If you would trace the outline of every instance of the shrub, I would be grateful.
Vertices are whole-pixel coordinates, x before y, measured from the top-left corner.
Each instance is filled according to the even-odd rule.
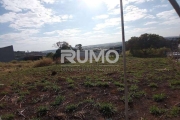
[[[165,110],[153,105],[154,106],[151,106],[149,110],[151,114],[156,115],[160,115],[164,113],[165,111]]]
[[[68,112],[73,112],[77,109],[77,105],[73,104],[69,104],[71,105],[66,106],[65,111]]]
[[[158,88],[158,85],[155,83],[150,83],[148,86],[152,88]]]
[[[180,108],[175,106],[170,110],[170,115],[174,117],[178,117],[180,114]]]
[[[100,104],[99,105],[99,110],[104,116],[111,117],[115,112],[116,111],[114,107],[111,103],[102,103]]]
[[[166,98],[165,94],[161,93],[162,94],[157,94],[153,95],[153,100],[157,102],[161,102],[162,101]]]
[[[6,114],[1,116],[2,120],[13,120],[15,116],[13,115],[15,114],[8,113],[10,114]]]
[[[39,117],[42,116],[46,115],[47,113],[48,110],[49,112],[49,108],[48,108],[44,106],[40,106],[39,108],[38,106],[37,113]]]
[[[60,105],[64,99],[64,96],[58,96],[54,99],[56,100],[51,104],[54,106]]]
[[[34,67],[39,67],[48,66],[52,64],[53,60],[50,58],[44,58],[35,62]]]

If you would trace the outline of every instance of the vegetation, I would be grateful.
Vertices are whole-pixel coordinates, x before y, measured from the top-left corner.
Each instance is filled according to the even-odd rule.
[[[138,57],[166,57],[166,53],[169,51],[170,51],[171,45],[170,41],[167,40],[161,36],[154,34],[149,34],[145,33],[147,34],[143,34],[139,37],[131,37],[131,38],[126,44],[127,50],[130,50],[130,52],[133,56]]]
[[[98,66],[95,62],[91,64],[89,63],[81,64],[77,63],[77,66],[68,66],[72,64],[67,64],[67,66],[53,63],[47,66],[37,67],[33,67],[36,62],[30,61],[18,61],[14,63],[0,63],[0,112],[1,118],[10,119],[23,119],[23,115],[19,115],[19,110],[25,110],[21,113],[27,118],[31,120],[39,119],[43,120],[44,119],[83,119],[87,120],[96,119],[116,119],[114,120],[124,119],[124,82],[123,75],[124,77],[122,59],[121,57],[116,64],[118,67],[110,65],[107,63],[98,63]],[[127,59],[127,75],[129,95],[128,97],[129,103],[129,112],[136,110],[140,112],[132,112],[130,116],[132,120],[143,119],[159,119],[160,116],[163,119],[180,119],[179,112],[179,103],[180,95],[179,97],[180,64],[168,58],[140,58],[129,56]],[[24,109],[24,107],[29,109]]]

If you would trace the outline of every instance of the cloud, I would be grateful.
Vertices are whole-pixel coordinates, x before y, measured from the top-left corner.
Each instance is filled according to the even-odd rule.
[[[43,34],[48,35],[52,35],[57,34],[61,37],[70,37],[78,35],[81,31],[81,30],[77,28],[72,28],[74,29],[67,29],[61,30],[57,30],[49,32],[46,32]]]
[[[7,10],[9,10],[13,12],[6,13],[0,16],[0,23],[3,23],[10,22],[9,28],[10,27],[15,29],[30,28],[39,28],[45,24],[51,24],[55,23],[69,20],[73,18],[73,16],[71,15],[55,15],[55,13],[50,9],[44,7],[39,0],[2,0],[1,2],[3,7]],[[51,3],[55,2],[53,1],[55,0],[44,0],[44,2]]]
[[[105,28],[110,27],[116,26],[120,24],[120,18],[118,17],[116,18],[114,18],[106,19],[104,23],[97,24],[95,27],[95,28],[92,29],[96,30],[100,30]]]
[[[153,21],[152,22],[148,22],[143,25],[150,25],[158,23],[159,22]]]
[[[160,20],[162,20],[164,21],[159,24],[171,25],[175,24],[179,25],[180,21],[179,17],[178,16],[175,11],[176,10],[171,10],[167,11],[161,12],[156,15]]]
[[[55,3],[56,0],[40,0],[43,2],[48,4],[52,4]]]
[[[105,19],[109,17],[109,15],[104,15],[106,14],[102,15],[96,16],[91,19],[95,19],[93,20],[97,19]]]
[[[143,18],[147,16],[147,10],[145,9],[141,9],[135,6],[131,5],[130,5],[126,7],[125,10],[125,14],[124,18],[125,16],[125,21],[133,21]]]

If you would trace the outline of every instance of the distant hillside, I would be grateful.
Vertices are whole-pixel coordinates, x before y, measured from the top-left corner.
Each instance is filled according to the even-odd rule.
[[[110,43],[100,44],[94,45],[82,46],[83,49],[87,50],[97,48],[108,49],[112,47],[122,46],[122,42],[118,42],[114,43]],[[43,53],[50,53],[50,52],[54,53],[57,51],[55,50],[48,50],[44,51],[40,51]]]

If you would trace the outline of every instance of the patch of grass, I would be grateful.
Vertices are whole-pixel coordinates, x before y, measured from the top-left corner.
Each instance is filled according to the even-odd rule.
[[[96,83],[96,86],[101,87],[109,87],[109,83],[107,82],[100,82],[100,81]]]
[[[152,88],[158,88],[158,87],[157,83],[150,83],[148,86]]]
[[[7,114],[1,116],[2,120],[13,120],[15,116],[15,115],[11,113],[7,113]]]
[[[44,116],[48,113],[46,112],[49,111],[49,108],[45,106],[39,106],[37,110],[37,113],[38,117]]]
[[[153,96],[153,100],[157,102],[162,102],[166,97],[166,95],[162,93],[160,94],[154,94]]]
[[[146,95],[147,94],[143,91],[140,91],[132,93],[132,97],[139,98]]]
[[[53,60],[50,58],[44,58],[35,62],[34,67],[39,67],[48,66],[52,64]]]
[[[170,108],[170,112],[169,113],[171,117],[176,117],[180,116],[180,108],[175,106],[171,109]]]
[[[124,91],[124,88],[120,87],[116,89],[121,92]]]
[[[131,85],[129,89],[131,91],[137,91],[139,87],[136,85]]]
[[[86,87],[94,87],[96,85],[90,81],[85,81],[84,84]]]
[[[74,84],[70,84],[69,83],[68,88],[72,89],[76,87],[75,86]]]
[[[74,82],[71,78],[67,78],[66,81],[68,84],[73,84]]]
[[[54,102],[51,104],[54,106],[60,105],[65,98],[64,96],[60,96],[60,95],[56,97]]]
[[[129,103],[133,103],[133,99],[131,95],[132,94],[128,94],[128,101]],[[125,102],[125,97],[124,95],[121,99],[121,100]]]
[[[123,87],[124,89],[124,84],[123,84],[119,82],[114,82],[114,85],[119,87]]]
[[[69,104],[71,105],[67,105],[65,108],[65,111],[69,113],[74,112],[77,108],[78,106],[74,104]]]
[[[180,89],[180,80],[174,80],[170,81],[170,87],[174,89]]]
[[[101,103],[98,105],[100,113],[104,116],[108,117],[112,117],[112,116],[116,111],[114,106],[110,103]]]
[[[165,110],[156,106],[155,107],[154,105],[150,107],[149,110],[151,114],[158,116],[159,115],[163,115],[161,114],[165,113]]]
[[[4,109],[5,108],[5,104],[1,103],[0,104],[0,109]]]

